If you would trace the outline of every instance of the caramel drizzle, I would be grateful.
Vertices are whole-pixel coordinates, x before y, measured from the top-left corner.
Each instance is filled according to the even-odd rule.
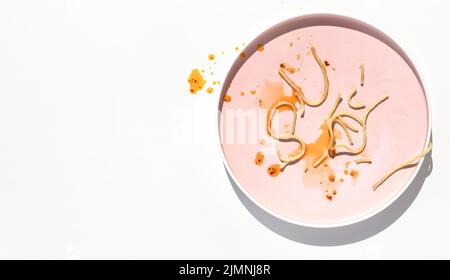
[[[356,89],[352,91],[352,92],[349,96],[347,101],[348,105],[351,109],[358,110],[366,108],[364,104],[353,104],[352,101],[353,98],[357,93]]]
[[[374,109],[390,97],[386,95],[381,97],[367,110],[362,118],[350,113],[344,112],[335,114],[342,100],[341,94],[338,94],[337,98],[326,119],[327,130],[330,137],[328,152],[313,162],[313,167],[316,168],[328,158],[333,158],[341,154],[358,155],[362,153],[366,147],[367,143],[367,121],[370,114]],[[266,123],[268,134],[278,141],[276,145],[277,156],[282,163],[280,166],[282,172],[287,165],[300,161],[305,154],[306,145],[301,138],[295,135],[296,121],[298,114],[298,109],[292,102],[284,101],[278,101],[270,107]],[[305,95],[299,85],[298,85],[288,77],[283,69],[278,72],[280,76],[292,89],[299,104],[300,114],[302,118],[305,111],[305,105],[312,107],[317,107],[323,104],[328,97],[329,89],[329,81],[325,65],[319,57],[314,47],[311,47],[311,51],[322,72],[323,80],[323,87],[322,98],[316,102],[310,101]],[[280,111],[283,106],[288,107],[292,113],[293,120],[291,124],[289,133],[278,135],[274,132],[272,126],[275,113]],[[395,167],[388,172],[381,179],[376,182],[372,188],[374,191],[390,177],[399,170],[409,167],[418,163],[417,161],[431,151],[432,146],[430,142],[428,147],[421,153],[409,160]],[[285,158],[281,153],[279,147],[279,142],[288,142],[293,141],[298,143],[299,147],[295,153],[291,153]],[[356,148],[351,147],[355,144],[351,136],[350,132],[359,133],[359,129],[347,122],[346,118],[352,120],[360,125],[362,129],[362,142],[360,146]],[[340,144],[336,144],[335,128],[338,124],[344,131],[350,145]],[[347,98],[347,103],[350,108],[356,110],[365,109],[366,105],[352,103],[353,97],[358,93],[354,89]],[[364,64],[360,65],[360,85],[364,86],[365,75]],[[367,158],[355,159],[356,164],[366,163],[371,164],[371,160]],[[336,152],[340,148],[344,150],[340,152]]]
[[[355,159],[355,163],[358,164],[364,164],[362,163],[371,164],[372,162],[373,161],[369,158],[362,158],[358,159]]]
[[[411,167],[417,165],[420,159],[430,152],[432,148],[432,143],[430,142],[428,146],[425,149],[425,150],[420,153],[412,158],[402,163],[395,167],[394,167],[390,170],[371,187],[374,191],[378,189],[387,179],[397,172],[405,168]]]
[[[281,70],[278,72],[282,79],[290,86],[297,96],[300,101],[301,105],[305,104],[311,107],[317,107],[323,104],[323,102],[327,99],[329,91],[329,81],[325,64],[322,61],[317,54],[315,47],[311,47],[311,51],[315,59],[321,70],[323,78],[323,90],[321,99],[319,101],[315,102],[310,101],[304,94],[300,86],[298,85],[288,77],[284,70]]]
[[[337,114],[327,121],[330,123],[329,127],[329,131],[333,132],[335,124],[339,124],[342,126],[355,132],[358,132],[347,123],[341,121],[345,118],[349,118],[353,120],[359,124],[362,128],[363,138],[360,147],[355,149],[347,145],[343,144],[336,144],[336,139],[334,133],[330,133],[331,137],[330,146],[329,148],[330,156],[333,157],[344,153],[352,155],[357,155],[364,151],[367,143],[367,135],[366,131],[367,125],[367,120],[370,113],[379,105],[388,99],[389,97],[386,95],[382,97],[369,108],[362,119],[355,115],[351,113],[341,113]],[[342,152],[335,152],[339,148],[346,150]],[[351,137],[350,139],[347,134],[349,142],[353,146]]]
[[[364,86],[365,78],[365,69],[364,64],[361,64],[360,67],[360,86],[362,87]]]
[[[282,163],[280,167],[282,171],[288,165],[296,162],[302,158],[304,154],[306,149],[305,150],[306,145],[301,138],[295,135],[295,131],[297,115],[297,108],[289,102],[284,101],[282,102],[278,102],[270,112],[269,124],[269,128],[270,136],[277,140],[276,145],[276,149],[277,155],[279,159]],[[276,112],[283,106],[288,106],[291,110],[293,114],[293,120],[290,127],[290,132],[281,135],[277,135],[273,130],[272,126],[274,117]],[[279,148],[279,142],[288,142],[290,141],[294,141],[298,143],[300,148],[297,150],[301,152],[293,154],[289,154],[287,158],[282,155]]]

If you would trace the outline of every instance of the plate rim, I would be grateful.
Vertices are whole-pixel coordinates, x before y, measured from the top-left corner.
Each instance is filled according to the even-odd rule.
[[[283,216],[268,208],[257,201],[241,184],[237,179],[231,169],[225,156],[221,139],[220,129],[221,111],[223,104],[223,97],[226,93],[229,84],[234,77],[239,69],[256,51],[250,48],[262,42],[258,39],[278,28],[291,25],[290,29],[282,33],[274,35],[263,43],[270,41],[286,33],[302,28],[314,26],[332,26],[348,28],[361,32],[373,37],[389,46],[392,49],[404,60],[413,71],[421,86],[424,93],[427,109],[428,116],[426,140],[423,149],[425,149],[431,142],[432,121],[431,104],[428,88],[424,80],[422,71],[418,69],[408,53],[405,49],[404,44],[400,44],[398,40],[394,40],[384,32],[379,29],[374,25],[352,17],[337,14],[325,13],[311,13],[290,18],[280,22],[265,30],[254,38],[246,47],[243,52],[251,54],[244,60],[236,58],[229,69],[222,87],[218,103],[216,139],[218,143],[222,160],[228,174],[244,195],[253,203],[265,212],[278,219],[295,225],[312,228],[337,228],[359,223],[377,215],[383,211],[391,205],[408,189],[420,170],[426,156],[422,157],[417,164],[413,173],[398,192],[389,199],[377,206],[355,217],[344,219],[338,222],[324,223],[315,223],[291,219]],[[335,23],[338,22],[343,25],[333,24],[314,24],[301,26],[300,23],[308,20],[317,21],[331,20]],[[380,36],[384,36],[384,40],[366,32],[348,26],[350,25],[357,25],[372,31]],[[233,73],[234,68],[238,69]],[[246,51],[251,50],[251,52]]]

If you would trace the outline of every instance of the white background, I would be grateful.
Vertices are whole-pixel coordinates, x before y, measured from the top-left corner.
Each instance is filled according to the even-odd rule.
[[[261,1],[58,1],[15,1],[0,1],[0,258],[287,258],[450,258],[450,193],[449,178],[450,138],[448,116],[450,102],[449,69],[450,65],[448,28],[450,22],[448,1]],[[187,90],[187,76],[192,68],[207,65],[207,53],[225,51],[215,67],[216,78],[223,78],[235,55],[234,47],[250,40],[269,27],[285,19],[312,12],[338,13],[358,18],[376,26],[397,40],[408,52],[423,74],[429,90],[433,117],[434,169],[414,203],[398,221],[376,236],[354,244],[336,247],[316,247],[290,241],[265,228],[241,204],[231,187],[222,164],[216,137],[216,108],[219,93],[190,95]]]

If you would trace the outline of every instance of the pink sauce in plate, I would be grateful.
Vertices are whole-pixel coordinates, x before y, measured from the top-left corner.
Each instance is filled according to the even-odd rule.
[[[258,45],[258,50],[251,54],[239,69],[232,80],[229,88],[224,93],[231,99],[221,103],[219,124],[222,147],[228,167],[239,185],[258,205],[281,217],[294,222],[323,225],[335,224],[353,220],[372,211],[391,200],[403,189],[417,167],[401,170],[388,179],[378,190],[374,191],[370,187],[392,167],[407,160],[423,151],[427,142],[429,115],[426,96],[415,73],[400,55],[383,42],[365,33],[347,28],[332,26],[312,26],[290,31],[262,45]],[[389,98],[373,110],[368,117],[366,130],[367,134],[367,146],[360,155],[342,155],[327,159],[315,169],[312,164],[328,141],[324,133],[324,123],[339,94],[344,98],[336,112],[350,112],[360,117],[364,115],[366,110],[352,110],[347,103],[347,97],[354,88],[358,91],[352,102],[369,107],[386,94]],[[324,85],[322,72],[312,53],[313,46],[326,68],[329,84],[328,96],[322,105],[316,107],[306,106],[304,117],[294,116],[290,110],[283,110],[277,116],[274,129],[280,133],[290,133],[293,118],[296,118],[295,133],[306,145],[306,155],[295,163],[289,165],[281,172],[273,167],[281,163],[276,151],[276,143],[283,157],[296,152],[299,144],[294,141],[279,143],[267,131],[267,110],[275,101],[295,99],[290,86],[277,73],[281,69],[301,87],[306,97],[312,101],[320,100]],[[336,132],[337,142],[345,142],[347,138],[343,130]],[[362,142],[361,134],[352,134],[356,146]],[[370,159],[371,163],[356,163],[355,159]]]

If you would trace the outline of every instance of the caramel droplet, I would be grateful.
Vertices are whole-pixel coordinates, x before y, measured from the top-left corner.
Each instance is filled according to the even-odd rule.
[[[255,160],[255,164],[258,165],[262,165],[263,163],[264,158],[264,154],[261,152],[257,152]]]
[[[351,170],[350,172],[350,176],[353,176],[351,177],[356,178],[358,176],[359,172],[355,170]]]
[[[190,86],[190,92],[191,94],[195,94],[197,92],[202,89],[206,82],[198,69],[193,69],[188,79],[188,82]]]
[[[297,70],[293,67],[288,67],[287,71],[288,70],[291,74],[294,74],[296,71]]]
[[[260,52],[264,51],[264,45],[262,44],[258,44],[257,46],[257,50]]]
[[[207,89],[207,93],[211,94],[212,92],[213,94],[213,90],[214,91],[212,87],[208,87]]]
[[[269,166],[268,170],[268,174],[273,177],[275,177],[279,175],[281,171],[281,168],[279,164],[274,164],[270,166]]]
[[[210,59],[211,61],[215,59],[215,55],[213,54],[209,54],[208,57],[209,61]]]
[[[230,102],[231,100],[231,96],[229,95],[225,95],[223,100],[226,102]]]
[[[335,180],[335,176],[333,175],[329,175],[328,179],[329,179],[330,182],[334,182]]]

